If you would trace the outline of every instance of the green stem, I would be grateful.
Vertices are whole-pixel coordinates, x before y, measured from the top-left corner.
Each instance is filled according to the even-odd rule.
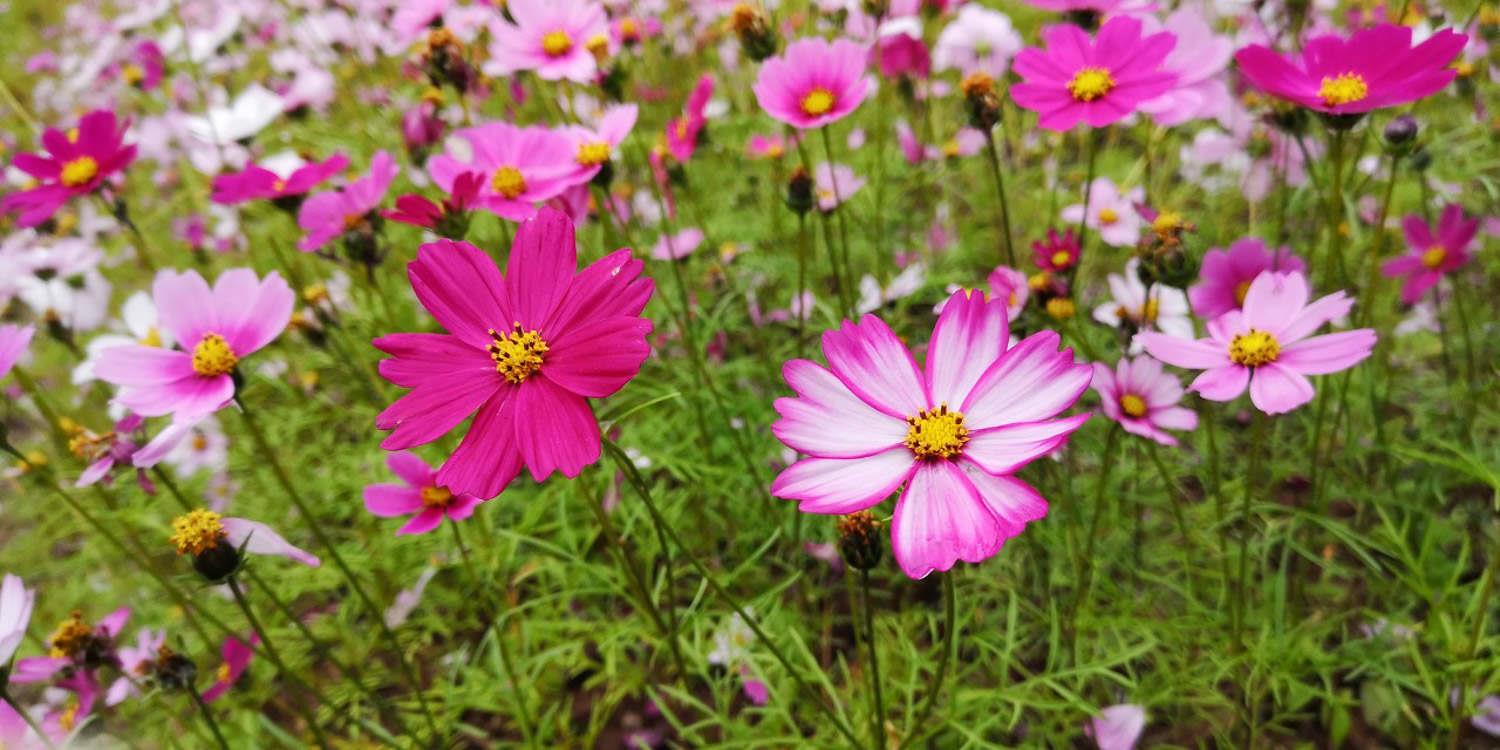
[[[870,584],[870,577],[868,569],[862,569],[860,573],[861,585],[861,601],[868,654],[870,662],[869,679],[874,706],[872,713],[874,724],[872,735],[872,743],[874,750],[882,750],[887,744],[885,739],[886,713],[883,697],[877,646],[878,641],[874,628]]]
[[[1083,215],[1080,221],[1079,234],[1079,261],[1075,269],[1075,278],[1082,280],[1081,267],[1087,257],[1088,221],[1088,215],[1096,166],[1099,140],[1103,137],[1104,128],[1084,132],[1081,136],[1085,141],[1086,158],[1087,162],[1083,206]]]
[[[328,554],[343,575],[352,590],[375,621],[381,633],[393,650],[394,655],[417,698],[434,743],[439,745],[443,736],[426,698],[419,680],[404,652],[398,638],[385,622],[381,609],[375,604],[297,489],[265,435],[252,411],[236,396],[242,418],[262,458],[269,464],[278,483],[296,508],[320,545]]]
[[[1268,417],[1256,408],[1252,413],[1252,432],[1249,450],[1249,468],[1244,477],[1244,490],[1242,496],[1241,517],[1242,527],[1239,543],[1239,553],[1236,598],[1232,622],[1234,641],[1238,645],[1249,607],[1249,542],[1251,534],[1250,526],[1255,487],[1267,483],[1261,469],[1265,451],[1265,434]]]
[[[1083,575],[1069,616],[1070,641],[1076,645],[1076,629],[1078,613],[1090,596],[1094,569],[1094,554],[1097,541],[1099,524],[1105,511],[1104,498],[1115,461],[1116,450],[1121,429],[1116,425],[1111,425],[1108,433],[1092,507],[1092,513],[1085,543],[1083,558],[1077,562]]]
[[[996,187],[1001,226],[1002,244],[1006,264],[1013,268],[1016,266],[1007,196],[995,141],[991,130],[987,129],[984,132],[986,146],[993,179]]]
[[[1184,558],[1184,574],[1188,588],[1189,598],[1193,597],[1194,584],[1193,575],[1194,561],[1192,539],[1187,522],[1184,508],[1186,501],[1179,486],[1172,478],[1160,454],[1160,449],[1155,440],[1147,440],[1148,453],[1169,495],[1176,523],[1183,538],[1182,551]]]
[[[689,549],[675,531],[666,521],[657,507],[649,489],[628,457],[616,444],[606,438],[602,440],[603,448],[626,476],[660,531],[672,545],[681,550],[708,587],[741,618],[757,637],[757,642],[763,645],[781,665],[801,691],[811,692],[811,687],[752,615],[713,575],[707,568]],[[859,747],[859,740],[843,717],[828,700],[815,700],[815,705],[833,724],[836,730],[853,746]]]
[[[235,576],[231,575],[227,580],[228,586],[237,605],[242,612],[253,631],[258,635],[266,656],[281,674],[294,675],[280,655],[269,635],[268,631],[262,626],[249,604]],[[328,740],[311,711],[303,701],[292,698],[291,702],[294,710],[306,721],[318,745],[325,748],[330,747]],[[308,688],[319,705],[330,705],[329,701],[315,688],[308,684]]]
[[[857,284],[853,273],[850,248],[845,217],[847,211],[839,185],[835,168],[835,161],[829,127],[825,125],[819,129],[825,150],[830,180],[835,200],[835,207],[832,213],[836,215],[840,239],[841,257],[846,292],[848,296],[848,312],[852,320],[854,313],[853,303],[857,298]]]
[[[945,625],[938,669],[928,692],[898,747],[916,747],[918,741],[931,732],[933,728],[923,728],[935,705],[936,700],[944,689],[950,665],[954,659],[956,648],[957,619],[956,614],[956,592],[952,571],[940,574],[943,580],[945,607]]]
[[[221,750],[229,750],[229,746],[224,737],[219,726],[210,709],[195,686],[189,684],[186,689],[193,702],[197,707],[204,722],[208,726]]]
[[[797,250],[797,294],[790,310],[796,318],[796,338],[798,357],[806,358],[807,339],[806,334],[806,324],[809,311],[805,302],[807,288],[806,277],[807,263],[809,252],[809,238],[805,212],[798,212],[798,221],[799,243]]]
[[[514,657],[510,650],[504,629],[501,625],[502,613],[490,594],[490,587],[485,585],[477,572],[459,527],[460,523],[450,519],[445,525],[450,527],[473,591],[480,592],[487,611],[486,628],[494,627],[501,660],[501,666],[509,685],[512,700],[515,705],[524,743],[529,746],[534,745],[535,724],[520,689],[514,666]]]
[[[1467,647],[1467,655],[1463,662],[1473,662],[1478,653],[1487,623],[1490,604],[1496,584],[1496,580],[1500,575],[1500,555],[1491,554],[1475,616],[1475,620]],[[1456,714],[1448,744],[1449,750],[1456,750],[1462,730],[1462,720]],[[1467,686],[1467,678],[1459,683],[1455,712],[1461,711],[1464,705]],[[1488,546],[1481,544],[1481,549]]]

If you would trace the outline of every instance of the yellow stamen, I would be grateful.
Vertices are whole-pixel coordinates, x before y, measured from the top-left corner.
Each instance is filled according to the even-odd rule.
[[[81,156],[64,163],[60,173],[60,180],[64,186],[75,187],[84,185],[93,180],[98,174],[99,166],[96,160],[89,156]]]
[[[1155,298],[1147,299],[1147,301],[1142,311],[1142,320],[1146,323],[1154,323],[1158,317],[1160,305],[1159,300]]]
[[[1269,333],[1255,328],[1246,333],[1235,336],[1230,343],[1229,356],[1232,362],[1249,367],[1262,366],[1276,361],[1280,352],[1279,342]]]
[[[1155,234],[1164,239],[1185,228],[1185,221],[1181,214],[1170,211],[1162,211],[1153,221],[1151,227]]]
[[[517,198],[527,190],[527,185],[524,177],[518,169],[510,166],[503,166],[494,173],[491,182],[491,186],[494,192],[513,200]]]
[[[94,635],[93,627],[82,619],[81,612],[76,610],[70,614],[69,618],[60,623],[48,639],[49,650],[48,655],[53,658],[69,658],[80,654],[85,648]]]
[[[453,498],[452,492],[446,487],[431,486],[427,487],[423,487],[420,491],[421,500],[424,507],[429,508],[437,508],[442,509],[447,507]]]
[[[1440,245],[1434,245],[1428,249],[1422,254],[1421,259],[1422,265],[1428,269],[1434,270],[1440,267],[1445,261],[1447,256],[1447,252],[1446,248]]]
[[[1055,297],[1046,301],[1045,309],[1052,318],[1059,320],[1066,320],[1072,318],[1076,313],[1076,306],[1071,298],[1063,297]]]
[[[544,35],[542,39],[543,50],[549,57],[559,57],[567,54],[573,48],[573,41],[567,32],[562,30],[555,30]]]
[[[1133,394],[1124,394],[1119,399],[1119,405],[1123,413],[1132,418],[1138,419],[1146,415],[1148,408],[1146,403],[1140,396]]]
[[[173,533],[170,538],[178,554],[198,555],[215,548],[226,536],[220,514],[202,508],[179,516],[172,521]]]
[[[239,360],[223,337],[215,333],[207,333],[194,348],[192,355],[192,365],[195,373],[203,377],[214,377],[227,374],[234,370]]]
[[[602,142],[582,143],[577,150],[576,160],[580,165],[591,166],[602,164],[610,159],[611,149],[608,143]]]
[[[835,103],[835,97],[833,93],[823,87],[817,87],[804,96],[801,105],[804,114],[815,117],[828,113],[833,107]]]
[[[75,728],[77,720],[77,716],[80,706],[76,698],[72,698],[69,702],[65,709],[59,714],[58,721],[59,728],[66,732],[70,732]]]
[[[163,342],[160,332],[155,326],[148,328],[147,332],[137,341],[141,345],[151,347],[161,347]]]
[[[544,361],[544,355],[549,351],[549,347],[536,330],[523,330],[520,322],[514,322],[511,331],[503,334],[491,328],[488,332],[493,341],[487,348],[498,372],[502,374],[507,381],[513,384],[520,384],[540,369]]]
[[[605,61],[608,55],[609,47],[609,40],[604,34],[596,34],[587,40],[585,47],[596,60],[600,62]]]
[[[1058,268],[1066,268],[1072,263],[1071,255],[1068,251],[1056,251],[1051,258],[1051,263]]]
[[[1341,74],[1333,78],[1323,77],[1318,94],[1326,106],[1332,107],[1357,102],[1366,98],[1369,93],[1368,85],[1362,76],[1356,73],[1351,72]]]
[[[140,84],[145,78],[145,72],[139,65],[133,64],[127,64],[121,67],[121,77],[127,85],[136,86]]]
[[[1119,220],[1119,214],[1113,208],[1105,207],[1100,210],[1098,216],[1099,223],[1103,225],[1111,225],[1115,223]]]
[[[1091,102],[1107,94],[1115,87],[1116,83],[1107,69],[1091,66],[1079,70],[1066,86],[1075,100],[1082,102]]]
[[[949,410],[945,403],[934,409],[925,409],[906,419],[909,427],[904,443],[918,459],[942,458],[946,459],[958,456],[969,439],[969,433],[963,422],[963,413]]]
[[[231,679],[231,666],[226,662],[220,664],[216,672],[215,681],[219,684],[228,684]]]

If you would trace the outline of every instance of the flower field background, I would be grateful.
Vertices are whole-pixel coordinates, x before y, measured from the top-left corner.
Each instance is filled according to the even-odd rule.
[[[1500,465],[1497,366],[1500,12],[1491,4],[1081,0],[931,1],[295,0],[0,3],[0,575],[0,748],[601,747],[1500,747]]]

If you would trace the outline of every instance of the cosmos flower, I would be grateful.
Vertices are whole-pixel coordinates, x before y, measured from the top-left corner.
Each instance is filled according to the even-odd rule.
[[[1312,400],[1314,388],[1305,376],[1334,373],[1351,367],[1369,356],[1377,337],[1372,329],[1361,329],[1311,336],[1321,325],[1348,313],[1354,302],[1341,291],[1308,303],[1309,289],[1302,273],[1263,272],[1253,281],[1246,294],[1242,310],[1231,310],[1208,323],[1209,339],[1193,340],[1148,331],[1137,336],[1151,356],[1177,367],[1204,370],[1188,388],[1213,401],[1231,401],[1249,388],[1252,403],[1267,415],[1288,412]]]
[[[302,205],[298,213],[298,224],[307,234],[298,242],[298,249],[308,253],[317,250],[332,240],[361,225],[369,214],[379,206],[400,169],[388,153],[382,150],[373,155],[369,174],[354,180],[339,190],[320,193],[310,196]]]
[[[418,457],[408,451],[394,451],[387,458],[387,467],[402,480],[405,484],[374,484],[366,487],[363,494],[366,508],[372,514],[382,517],[413,516],[395,534],[400,535],[425,533],[437,528],[445,517],[454,522],[468,518],[481,500],[471,494],[455,493],[437,482],[435,471]]]
[[[774,405],[781,416],[772,430],[784,444],[809,456],[786,469],[773,482],[772,495],[799,501],[802,512],[843,515],[875,506],[905,485],[895,508],[891,534],[894,555],[902,570],[913,579],[951,568],[956,561],[979,562],[996,554],[1004,542],[1047,513],[1047,503],[1035,489],[1011,475],[1033,460],[1063,446],[1088,415],[1051,419],[1073,404],[1090,383],[1092,368],[1074,364],[1071,350],[1055,351],[1061,338],[1052,331],[1039,332],[1009,348],[1004,304],[973,292],[959,291],[950,298],[936,324],[922,371],[909,352],[883,320],[871,315],[823,334],[823,346],[830,368],[805,360],[790,360],[782,371],[797,397],[778,399]]]
[[[576,159],[578,149],[571,138],[553,129],[536,126],[522,128],[504,122],[492,122],[455,131],[454,138],[471,153],[461,156],[453,151],[435,155],[428,161],[427,168],[435,183],[451,194],[455,192],[455,182],[464,174],[476,172],[487,177],[481,182],[477,205],[511,221],[522,221],[535,214],[537,204],[555,197],[577,181],[579,165]]]
[[[132,294],[121,308],[120,321],[125,329],[125,333],[108,333],[100,335],[90,341],[85,348],[86,358],[73,370],[72,381],[76,386],[95,381],[94,368],[100,354],[109,348],[136,343],[147,346],[172,346],[174,342],[159,328],[157,311],[149,293],[139,291]]]
[[[1025,82],[1011,86],[1011,96],[1021,107],[1038,112],[1040,128],[1063,132],[1081,121],[1094,128],[1120,121],[1138,109],[1142,103],[1168,92],[1176,83],[1178,75],[1161,67],[1176,43],[1173,33],[1163,32],[1143,37],[1141,20],[1125,16],[1115,16],[1106,21],[1092,40],[1082,28],[1069,24],[1051,25],[1041,31],[1046,48],[1026,48],[1015,57],[1014,66]]]
[[[1106,707],[1085,725],[1085,733],[1094,740],[1098,750],[1133,750],[1143,731],[1147,721],[1145,710],[1141,706],[1132,704],[1120,704]]]
[[[1036,265],[1044,271],[1059,273],[1067,271],[1075,267],[1078,263],[1081,251],[1076,235],[1071,228],[1059,235],[1055,229],[1049,228],[1045,240],[1032,243]]]
[[[457,177],[453,180],[452,193],[439,204],[419,194],[408,194],[400,196],[395,200],[394,209],[381,210],[381,216],[387,219],[432,230],[444,237],[461,238],[467,231],[470,211],[477,206],[479,193],[485,176],[478,172],[468,172]]]
[[[1347,39],[1329,33],[1309,39],[1298,56],[1284,56],[1259,43],[1239,50],[1235,56],[1241,74],[1252,85],[1272,95],[1326,114],[1355,115],[1422,99],[1447,86],[1458,74],[1450,66],[1469,38],[1448,28],[1437,32],[1413,48],[1411,28],[1385,23],[1353,32]]]
[[[433,441],[478,411],[459,447],[438,470],[436,482],[456,493],[487,499],[497,496],[525,465],[538,482],[558,471],[571,478],[600,456],[600,432],[586,399],[610,396],[634,377],[650,350],[645,340],[653,325],[639,316],[654,288],[652,280],[639,277],[644,265],[622,249],[575,273],[577,251],[572,223],[559,211],[545,208],[519,227],[504,275],[484,252],[467,243],[443,241],[423,245],[407,270],[418,300],[448,333],[395,333],[375,340],[374,345],[392,357],[380,363],[380,373],[396,385],[413,389],[376,417],[377,428],[392,431],[381,444],[388,450],[401,450]]]
[[[1148,287],[1139,276],[1139,258],[1132,257],[1126,264],[1123,274],[1109,274],[1107,280],[1113,299],[1096,307],[1092,316],[1097,322],[1115,328],[1123,327],[1131,333],[1153,330],[1177,337],[1192,338],[1194,331],[1187,298],[1182,290],[1159,283],[1153,283]],[[1138,339],[1129,344],[1130,354],[1137,354],[1142,350]]]
[[[66,131],[50,127],[41,135],[41,143],[47,153],[17,153],[12,162],[13,166],[37,180],[38,186],[0,197],[0,213],[18,213],[18,225],[31,228],[45,222],[71,197],[95,193],[136,158],[136,146],[123,144],[123,139],[128,123],[119,121],[111,110],[96,110],[83,116],[76,127]]]
[[[637,120],[638,108],[634,103],[608,107],[602,114],[596,127],[571,126],[563,130],[563,135],[571,140],[574,146],[574,160],[577,171],[573,178],[574,183],[581,184],[592,180],[611,159],[615,150],[627,137]]]
[[[1411,214],[1404,219],[1403,227],[1409,250],[1407,254],[1388,260],[1381,265],[1381,273],[1388,277],[1407,277],[1401,291],[1401,300],[1408,305],[1416,304],[1445,274],[1452,273],[1471,259],[1468,248],[1477,232],[1479,223],[1477,219],[1467,219],[1460,205],[1448,203],[1437,222],[1435,233],[1420,214]]]
[[[221,647],[221,663],[215,674],[215,679],[208,689],[204,690],[201,697],[206,702],[213,702],[220,697],[240,679],[255,655],[254,646],[259,643],[259,634],[252,634],[248,643],[233,636],[226,637]]]
[[[1162,68],[1178,76],[1175,86],[1162,95],[1139,104],[1140,110],[1150,115],[1156,124],[1167,127],[1193,120],[1220,117],[1232,106],[1230,90],[1222,75],[1227,68],[1233,53],[1233,43],[1228,37],[1216,35],[1201,10],[1185,7],[1172,12],[1160,26],[1176,36],[1176,45],[1163,63]]]
[[[922,24],[916,17],[905,17],[881,24],[872,54],[882,75],[892,80],[903,76],[922,79],[929,77],[932,65],[930,53],[922,39]]]
[[[274,200],[304,195],[317,185],[342,172],[349,164],[348,158],[342,154],[335,154],[324,161],[304,164],[285,174],[264,166],[250,165],[240,172],[218,175],[213,180],[212,200],[216,203],[231,205],[256,200]]]
[[[4,378],[16,364],[29,346],[35,330],[32,326],[21,326],[13,324],[0,325],[0,378]]]
[[[8,665],[20,644],[24,639],[34,606],[35,592],[26,588],[21,578],[8,573],[0,583],[0,665]]]
[[[1064,207],[1060,216],[1066,222],[1086,225],[1097,232],[1100,238],[1107,244],[1118,247],[1132,247],[1137,243],[1145,223],[1134,206],[1144,200],[1144,191],[1138,186],[1122,193],[1113,181],[1106,177],[1096,177],[1088,191],[1088,206],[1086,212],[1082,203]]]
[[[830,213],[846,202],[866,184],[866,180],[856,174],[852,168],[846,165],[824,162],[814,168],[814,191],[816,196],[818,209],[824,213]]]
[[[1164,372],[1161,362],[1142,355],[1134,359],[1121,359],[1113,369],[1101,363],[1094,363],[1095,371],[1091,386],[1098,393],[1105,416],[1121,425],[1124,430],[1167,446],[1177,446],[1177,440],[1163,430],[1194,430],[1197,425],[1197,413],[1178,404],[1185,391],[1176,376]]]
[[[960,7],[956,17],[939,34],[932,53],[933,64],[939,70],[956,70],[963,76],[980,70],[996,79],[1003,79],[1012,59],[1024,46],[1021,36],[1014,28],[1008,16],[998,11],[975,4],[967,4]]]
[[[1306,264],[1287,247],[1277,248],[1274,252],[1268,249],[1263,240],[1252,236],[1233,241],[1227,249],[1211,248],[1206,252],[1201,263],[1198,283],[1188,288],[1187,293],[1195,314],[1205,320],[1211,320],[1229,311],[1241,308],[1252,281],[1264,271],[1305,272]]]
[[[698,81],[685,104],[683,114],[667,122],[663,135],[663,147],[677,162],[687,162],[696,151],[701,132],[707,121],[707,107],[714,89],[714,82],[712,76],[704,75]]]
[[[870,92],[871,84],[864,74],[867,51],[859,44],[844,38],[830,43],[820,38],[803,38],[789,44],[781,55],[767,59],[762,63],[753,90],[761,107],[773,118],[799,129],[817,128],[839,120],[856,109]]]
[[[153,297],[160,314],[161,325],[182,348],[170,349],[133,343],[102,350],[95,369],[100,379],[120,387],[114,402],[145,417],[173,414],[185,416],[203,415],[223,407],[235,395],[233,373],[241,360],[272,342],[285,328],[290,318],[295,297],[287,283],[274,271],[261,280],[250,268],[236,268],[221,273],[212,289],[196,271],[161,271],[153,284]]]
[[[106,693],[105,706],[115,706],[137,693],[137,681],[147,678],[153,665],[166,641],[166,629],[144,628],[137,633],[137,643],[133,646],[121,646],[118,650],[120,676],[111,684]]]
[[[689,227],[672,234],[663,233],[653,247],[650,256],[656,260],[679,260],[687,257],[693,253],[703,241],[705,236],[702,230],[696,227]]]
[[[84,620],[81,611],[75,611],[57,627],[47,639],[48,652],[45,656],[27,657],[16,661],[9,676],[11,683],[26,684],[51,681],[56,677],[68,678],[69,671],[97,686],[92,674],[102,666],[118,664],[117,640],[131,614],[130,607],[120,607],[93,625]]]
[[[590,83],[597,72],[596,59],[587,47],[597,38],[607,40],[608,28],[604,6],[592,0],[511,0],[506,5],[506,14],[515,22],[498,21],[489,26],[493,40],[489,48],[491,58],[484,68],[492,75],[503,75],[523,70],[532,72],[544,80],[569,80],[580,83]]]
[[[321,561],[317,556],[293,545],[273,529],[265,524],[242,518],[225,517],[216,512],[198,508],[173,519],[171,541],[178,554],[192,556],[197,560],[219,551],[236,552],[240,550],[259,555],[282,557],[313,568],[320,567]]]

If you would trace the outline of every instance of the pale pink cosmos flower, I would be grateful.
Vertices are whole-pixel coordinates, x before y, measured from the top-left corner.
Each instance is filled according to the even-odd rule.
[[[577,182],[579,175],[578,148],[573,139],[560,132],[540,126],[520,127],[502,122],[492,122],[456,131],[449,152],[435,155],[428,161],[427,168],[435,183],[451,194],[458,179],[466,174],[477,172],[485,176],[480,185],[478,205],[510,221],[522,221],[536,214],[536,204],[552,199]],[[468,154],[460,154],[455,150],[467,145]]]
[[[789,44],[782,55],[767,59],[761,66],[753,90],[761,107],[773,118],[799,129],[812,129],[837,121],[855,110],[870,92],[871,84],[864,73],[867,51],[861,44],[845,39],[829,42],[819,38],[803,38]]]
[[[136,644],[132,646],[121,646],[117,651],[121,675],[111,684],[106,693],[105,706],[116,706],[137,693],[136,685],[149,676],[149,672],[166,640],[166,630],[162,628],[143,628],[138,632]]]
[[[601,115],[596,127],[572,126],[565,128],[561,133],[573,142],[576,172],[571,179],[576,184],[581,184],[593,179],[611,159],[615,150],[626,138],[637,121],[638,109],[636,104],[625,104],[608,107]]]
[[[950,568],[959,560],[976,563],[995,555],[1004,542],[1047,513],[1047,503],[1035,489],[1011,475],[1030,462],[1063,446],[1088,415],[1051,419],[1072,405],[1088,386],[1093,368],[1074,364],[1072,350],[1057,351],[1060,336],[1044,330],[1009,348],[1005,305],[977,293],[961,291],[952,295],[935,327],[922,371],[890,327],[871,314],[822,335],[829,369],[806,360],[790,360],[782,371],[797,397],[777,399],[774,433],[786,445],[809,456],[786,469],[773,481],[772,494],[799,501],[802,512],[842,515],[873,507],[905,485],[894,511],[892,545],[897,564],[913,579]]]
[[[1287,247],[1270,250],[1260,238],[1246,237],[1235,241],[1226,249],[1212,248],[1206,253],[1201,263],[1198,283],[1188,288],[1187,293],[1195,314],[1206,320],[1211,320],[1229,311],[1240,309],[1251,283],[1264,271],[1305,272],[1306,264]]]
[[[1094,740],[1098,750],[1134,750],[1147,722],[1147,716],[1143,707],[1133,704],[1120,704],[1103,708],[1099,715],[1089,720],[1085,727],[1085,733]]]
[[[405,484],[375,484],[367,486],[364,491],[364,501],[367,510],[376,516],[385,517],[413,516],[410,520],[397,531],[397,535],[426,533],[438,527],[444,518],[456,522],[469,518],[481,500],[471,494],[456,493],[438,483],[435,470],[415,455],[407,451],[394,451],[387,458],[387,467],[402,480]]]
[[[1096,307],[1092,315],[1097,322],[1112,327],[1123,328],[1132,333],[1155,330],[1169,335],[1191,339],[1194,334],[1187,297],[1182,290],[1155,282],[1149,286],[1140,279],[1139,258],[1132,257],[1126,264],[1123,274],[1109,274],[1107,280],[1113,299]],[[1141,343],[1134,339],[1129,348],[1131,355],[1141,352]]]
[[[400,169],[388,153],[382,150],[377,152],[372,159],[369,174],[354,180],[340,190],[319,193],[311,196],[303,203],[298,213],[298,224],[307,234],[298,242],[298,249],[304,252],[313,252],[358,225],[379,206]]]
[[[1178,405],[1185,391],[1177,377],[1164,372],[1161,362],[1146,356],[1133,359],[1122,358],[1113,369],[1101,363],[1095,363],[1092,387],[1099,395],[1104,415],[1119,424],[1126,431],[1167,446],[1176,446],[1178,441],[1164,430],[1194,430],[1197,425],[1197,413]]]
[[[1202,12],[1195,8],[1185,7],[1172,12],[1161,25],[1148,19],[1149,26],[1163,28],[1176,36],[1178,42],[1163,64],[1162,68],[1177,75],[1176,84],[1167,93],[1139,104],[1140,110],[1150,115],[1155,123],[1162,126],[1174,126],[1191,120],[1221,117],[1232,105],[1231,95],[1223,75],[1233,54],[1234,44],[1229,38],[1215,34]]]
[[[960,8],[955,19],[946,26],[939,35],[932,53],[933,64],[939,70],[956,70],[963,75],[975,72],[984,72],[996,79],[1003,78],[1013,57],[1023,48],[1024,42],[1006,14],[975,4],[966,4]]]
[[[165,270],[158,274],[152,288],[162,327],[170,333],[181,349],[129,344],[102,350],[95,368],[98,378],[120,387],[114,402],[145,417],[175,414],[186,417],[210,413],[226,405],[235,395],[233,373],[241,360],[269,344],[284,330],[290,319],[295,296],[286,282],[274,271],[261,280],[250,268],[236,268],[221,273],[212,289],[198,272]]]
[[[688,257],[700,246],[705,236],[702,230],[696,227],[688,227],[671,234],[665,233],[657,240],[651,252],[651,257],[656,260],[678,260]]]
[[[608,22],[603,6],[592,0],[510,0],[505,8],[513,23],[498,20],[489,27],[493,38],[489,48],[490,58],[484,70],[491,75],[504,75],[524,70],[533,72],[542,79],[552,81],[564,79],[580,83],[590,83],[598,71],[596,60],[587,47],[596,37],[608,41]]]
[[[832,164],[825,162],[814,168],[814,189],[819,210],[825,213],[831,212],[846,202],[866,184],[866,180],[858,176],[851,167],[841,164]]]
[[[0,665],[8,665],[20,644],[24,640],[34,606],[35,596],[34,590],[26,588],[22,579],[8,573],[0,584]]]
[[[11,324],[0,325],[0,378],[4,378],[20,359],[27,349],[33,337],[35,329],[31,325],[23,326]]]
[[[1212,401],[1231,401],[1249,388],[1252,404],[1267,414],[1285,413],[1309,402],[1315,391],[1306,376],[1327,374],[1347,369],[1368,357],[1376,341],[1376,333],[1369,328],[1312,336],[1323,324],[1347,314],[1355,302],[1341,291],[1308,303],[1309,289],[1303,274],[1267,271],[1258,276],[1248,289],[1242,310],[1231,310],[1208,323],[1209,339],[1191,340],[1148,331],[1137,336],[1151,355],[1173,366],[1204,370],[1193,382],[1189,389]]]
[[[1093,182],[1088,197],[1089,206],[1086,213],[1082,204],[1075,204],[1065,207],[1061,213],[1061,219],[1071,223],[1085,223],[1091,229],[1095,230],[1105,243],[1118,247],[1132,247],[1138,242],[1144,223],[1134,206],[1144,200],[1143,188],[1136,187],[1122,193],[1113,181],[1106,177],[1096,177]]]
[[[1479,220],[1465,218],[1462,206],[1448,203],[1438,220],[1435,233],[1420,214],[1409,214],[1402,223],[1409,250],[1407,254],[1385,261],[1381,267],[1382,274],[1388,277],[1406,276],[1401,292],[1401,300],[1408,305],[1416,304],[1446,274],[1452,273],[1471,259],[1468,248],[1478,230]]]

